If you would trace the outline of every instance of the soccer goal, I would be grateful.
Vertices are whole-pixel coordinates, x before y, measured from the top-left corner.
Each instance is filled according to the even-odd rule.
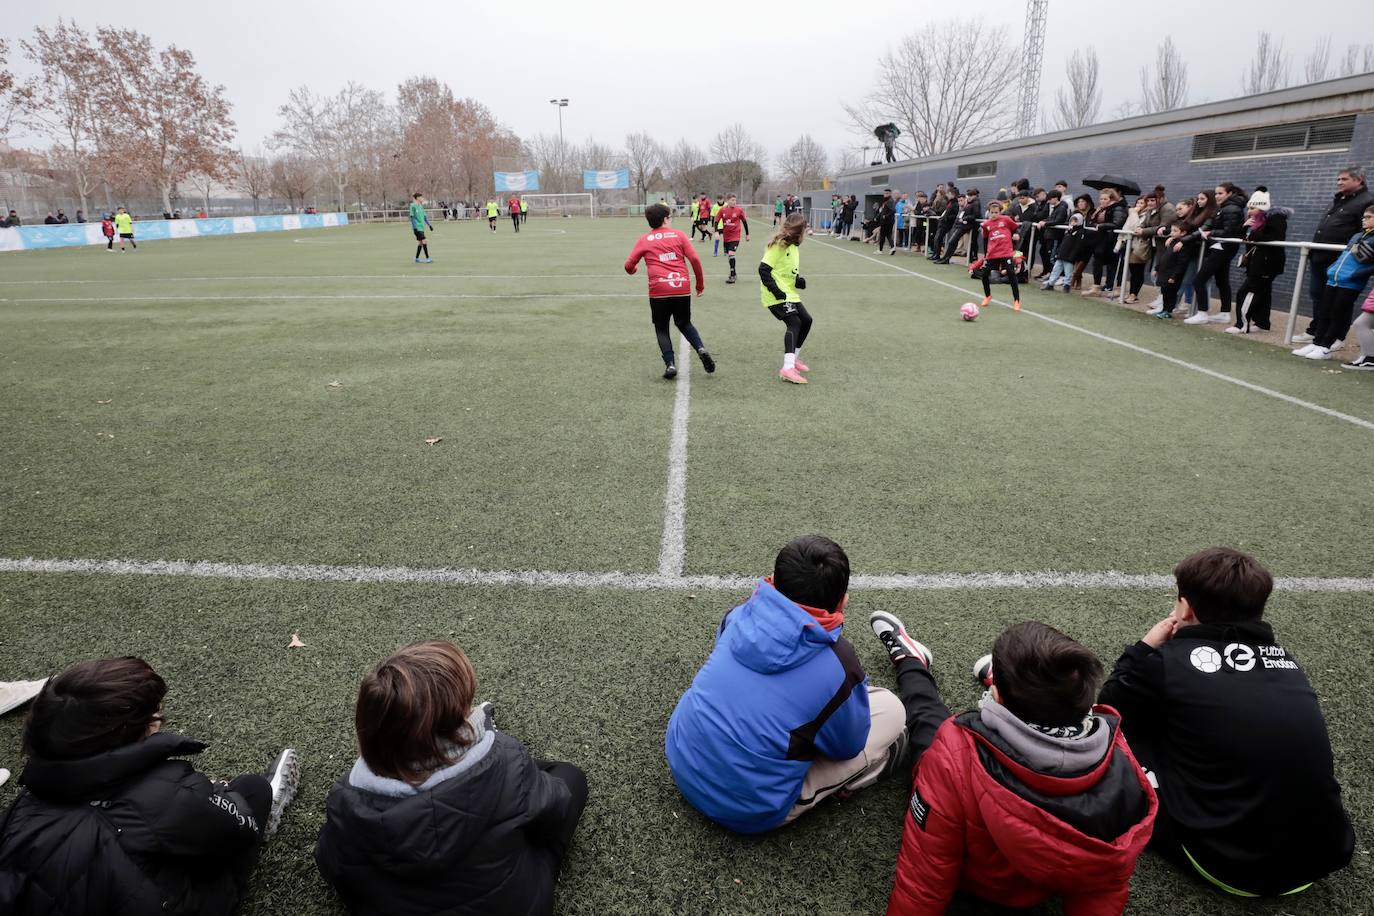
[[[573,217],[582,217],[595,218],[596,212],[594,195],[590,193],[538,193],[536,194],[520,194],[521,198],[528,203],[530,216]]]

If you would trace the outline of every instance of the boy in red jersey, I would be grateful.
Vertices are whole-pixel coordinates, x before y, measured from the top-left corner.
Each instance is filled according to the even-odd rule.
[[[745,212],[737,204],[736,195],[730,194],[726,199],[726,205],[719,211],[718,219],[725,250],[729,261],[729,275],[725,283],[733,284],[737,281],[736,268],[736,254],[742,232],[745,241],[749,241],[749,228]]]
[[[521,207],[521,199],[517,196],[513,195],[507,202],[508,210],[508,214],[512,220],[515,232],[519,233],[520,229]]]
[[[699,217],[698,228],[701,233],[703,242],[713,234],[711,215],[711,211],[713,204],[712,200],[703,192],[700,197],[699,208]]]
[[[989,216],[982,227],[986,255],[969,265],[970,276],[977,275],[981,278],[985,295],[982,304],[985,309],[992,301],[989,279],[992,270],[1005,271],[1009,279],[1013,297],[1013,309],[1019,312],[1021,308],[1017,278],[1022,254],[1016,250],[1018,221],[1002,213],[1002,203],[995,201],[989,205]]]
[[[639,239],[624,264],[627,274],[636,274],[640,259],[646,260],[652,320],[665,367],[663,378],[672,380],[677,374],[673,344],[668,329],[670,319],[698,354],[706,371],[713,374],[715,363],[691,321],[691,295],[685,262],[689,263],[695,276],[695,290],[698,297],[704,293],[704,277],[700,260],[689,239],[670,227],[670,211],[665,205],[655,204],[645,208],[645,216],[651,231]]]

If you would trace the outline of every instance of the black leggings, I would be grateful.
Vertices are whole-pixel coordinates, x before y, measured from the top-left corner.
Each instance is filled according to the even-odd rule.
[[[1230,263],[1236,252],[1228,251],[1224,246],[1220,249],[1209,249],[1205,254],[1194,281],[1197,311],[1206,312],[1210,309],[1207,286],[1209,280],[1215,281],[1221,303],[1220,312],[1229,314],[1232,304],[1232,294],[1230,278]]]
[[[672,321],[694,349],[698,351],[703,349],[704,345],[698,331],[691,323],[691,295],[663,297],[650,299],[652,320],[662,357],[666,365],[671,365],[675,362],[673,342],[669,330],[669,322]]]
[[[787,302],[770,306],[769,310],[778,320],[783,321],[786,327],[784,342],[785,353],[794,353],[803,345],[810,331],[813,321],[803,304],[799,302]]]
[[[1129,285],[1129,294],[1137,297],[1144,284],[1146,267],[1149,266],[1145,263],[1128,263]]]
[[[520,232],[520,215],[518,211],[510,214],[515,232]]]
[[[1272,278],[1246,278],[1236,295],[1236,318],[1235,323],[1237,327],[1244,327],[1246,320],[1264,330],[1269,330],[1272,301]],[[1248,310],[1246,306],[1247,295],[1250,299]]]
[[[585,774],[581,769],[571,764],[537,759],[533,759],[533,763],[542,771],[564,782],[570,790],[571,800],[564,818],[547,845],[556,858],[556,865],[560,868],[572,843],[575,831],[588,798],[588,786]]]
[[[1013,258],[998,258],[986,260],[978,272],[982,282],[985,297],[991,297],[990,275],[993,271],[1004,272],[1008,278],[1014,300],[1019,301],[1019,288],[1017,278],[1017,264]]]
[[[1104,289],[1109,289],[1115,286],[1118,267],[1118,256],[1112,248],[1108,248],[1104,251],[1100,249],[1094,254],[1092,261],[1092,275],[1094,284]]]

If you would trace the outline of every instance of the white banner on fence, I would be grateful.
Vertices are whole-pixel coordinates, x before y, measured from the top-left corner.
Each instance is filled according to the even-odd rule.
[[[138,221],[134,223],[135,239],[139,241],[175,239],[276,231],[288,231],[343,226],[348,224],[347,213],[327,213],[271,216]],[[107,244],[99,222],[79,224],[39,225],[0,229],[0,252],[45,249]]]

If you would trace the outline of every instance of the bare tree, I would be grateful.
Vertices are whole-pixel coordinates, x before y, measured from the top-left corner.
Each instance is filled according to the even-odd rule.
[[[1349,44],[1338,68],[1338,75],[1344,77],[1374,71],[1374,44]]]
[[[860,168],[864,165],[861,149],[847,146],[841,148],[835,157],[838,170],[842,172]]]
[[[10,49],[7,41],[0,38],[0,139],[7,137],[10,128],[18,116],[27,111],[31,90],[18,82],[8,66]]]
[[[196,70],[193,55],[174,46],[155,52],[150,38],[135,31],[101,27],[97,32],[97,44],[105,61],[99,84],[99,117],[107,122],[108,155],[126,163],[161,192],[164,209],[171,209],[170,193],[178,182],[193,174],[229,177],[235,155],[229,144],[235,132],[223,86],[210,86]]]
[[[499,123],[490,110],[484,105],[471,98],[465,98],[456,103],[456,120],[458,127],[460,147],[460,172],[469,200],[475,201],[480,189],[490,187],[493,162],[498,159],[524,158],[526,151],[518,138],[508,129]]]
[[[1099,83],[1099,60],[1094,47],[1089,46],[1081,52],[1077,48],[1072,52],[1066,65],[1066,74],[1068,85],[1057,90],[1052,123],[1055,129],[1065,130],[1084,127],[1098,122],[1102,99],[1102,93]]]
[[[1305,60],[1304,67],[1304,79],[1307,84],[1326,80],[1330,67],[1331,38],[1329,35],[1319,39],[1312,51]]]
[[[88,197],[98,187],[97,168],[94,163],[96,123],[99,112],[96,90],[100,82],[100,58],[87,33],[60,20],[52,29],[35,28],[33,40],[21,42],[26,56],[38,70],[28,86],[27,126],[55,142],[49,158],[53,166],[66,174],[83,210],[89,209]]]
[[[270,194],[271,178],[271,166],[259,147],[251,156],[240,149],[238,155],[235,186],[252,199],[254,215],[260,214],[260,199]]]
[[[1290,58],[1283,48],[1282,39],[1276,39],[1269,31],[1261,31],[1258,36],[1255,54],[1242,75],[1242,92],[1246,95],[1252,95],[1284,88],[1290,84]]]
[[[292,210],[304,208],[306,196],[315,188],[318,180],[318,170],[316,165],[310,158],[297,154],[289,153],[277,157],[271,162],[270,177],[270,187],[274,195],[285,198]]]
[[[676,192],[688,196],[694,195],[699,190],[689,187],[690,175],[706,164],[706,158],[702,151],[688,140],[682,139],[666,156],[666,170]]]
[[[909,34],[879,59],[873,90],[857,104],[844,106],[853,130],[874,145],[873,130],[877,125],[893,122],[903,131],[894,146],[908,157],[920,157],[995,141],[1009,136],[1015,127],[1015,93],[1008,91],[1003,81],[987,77],[987,61],[1013,59],[1004,28],[990,28],[980,20],[955,20],[935,23],[918,33]]]
[[[804,134],[795,141],[782,155],[778,160],[778,165],[792,190],[803,190],[819,186],[826,173],[828,165],[828,158],[823,148],[810,135]]]
[[[1140,104],[1141,112],[1147,114],[1172,110],[1186,105],[1189,90],[1188,67],[1171,36],[1167,36],[1157,49],[1153,76],[1148,65],[1140,69],[1141,100]]]
[[[276,145],[302,156],[316,159],[334,186],[336,203],[341,210],[346,206],[345,192],[351,182],[357,161],[356,138],[352,125],[368,110],[385,104],[381,93],[351,81],[335,95],[326,97],[318,96],[305,86],[292,91],[278,111],[287,123],[273,135]]]
[[[747,199],[744,190],[746,183],[751,184],[751,195],[762,182],[762,169],[767,157],[765,151],[753,138],[740,122],[736,122],[715,136],[711,143],[710,152],[724,169],[724,175],[731,188],[735,188],[742,199]],[[757,176],[758,182],[752,181]]]
[[[646,199],[648,188],[656,173],[661,171],[665,159],[663,148],[646,131],[628,134],[626,140],[626,152],[631,172],[631,179],[638,191],[641,200]]]

